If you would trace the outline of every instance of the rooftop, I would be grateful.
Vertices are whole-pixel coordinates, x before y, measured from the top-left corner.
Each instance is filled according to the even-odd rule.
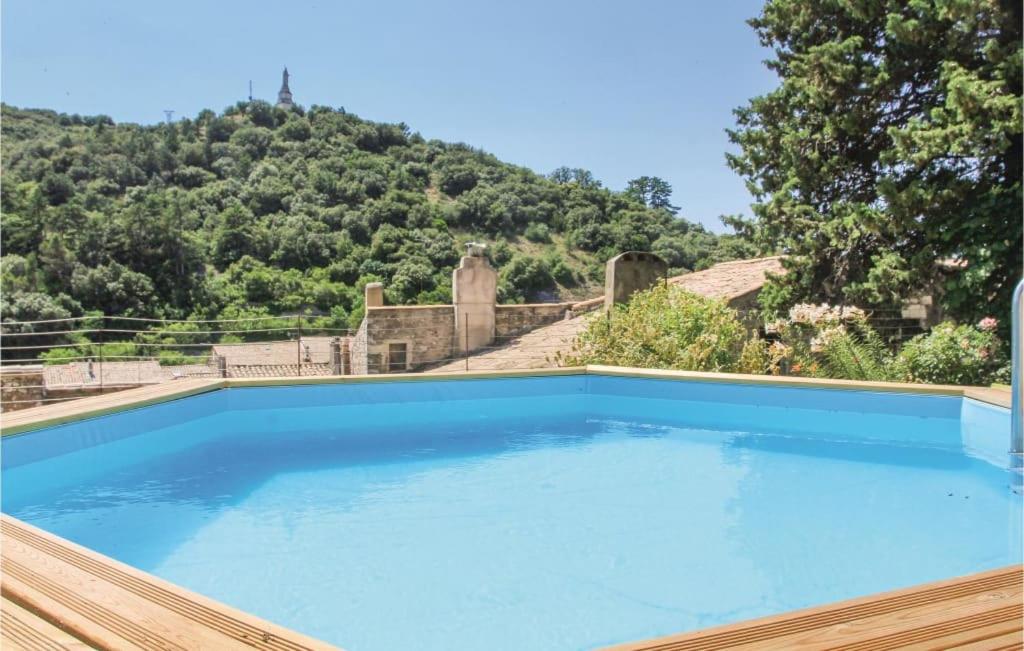
[[[463,359],[445,364],[427,372],[450,372],[464,370],[497,370],[517,368],[540,368],[557,366],[556,355],[570,352],[574,339],[585,329],[591,315],[582,315],[539,328],[509,341],[503,345],[492,347]],[[670,278],[668,282],[703,296],[729,301],[743,297],[759,290],[764,285],[768,273],[783,273],[781,257],[776,256],[720,263],[704,270]],[[593,309],[603,305],[603,297],[596,297],[576,304],[584,309]]]
[[[670,278],[668,282],[704,296],[718,298],[729,301],[759,290],[767,280],[767,274],[784,274],[780,256],[733,261],[721,263],[704,270]]]
[[[274,366],[296,365],[299,363],[330,364],[330,342],[334,337],[320,336],[322,337],[302,337],[299,342],[291,341],[227,344],[217,344],[212,347],[212,354],[226,358],[228,366],[251,366],[255,365]]]

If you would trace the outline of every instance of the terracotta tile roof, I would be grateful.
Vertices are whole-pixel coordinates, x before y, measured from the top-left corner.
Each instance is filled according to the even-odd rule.
[[[181,365],[163,366],[162,368],[169,379],[190,378],[219,377],[216,366],[209,364],[190,364],[188,365]]]
[[[538,328],[511,340],[507,345],[470,356],[468,362],[469,371],[542,368],[557,366],[553,357],[560,352],[565,353],[569,351],[574,340],[585,328],[590,319],[594,317],[592,313]],[[431,369],[427,373],[464,371],[467,367],[467,361],[462,359]]]
[[[784,272],[780,256],[770,257],[726,262],[718,264],[704,270],[670,278],[669,283],[680,286],[700,295],[723,299],[728,301],[758,290],[764,285],[768,273],[780,274]]]
[[[266,365],[275,366],[296,365],[301,357],[302,363],[313,363],[330,364],[330,342],[333,337],[301,337],[301,348],[295,341],[229,344],[219,344],[212,347],[213,354],[225,357],[229,366],[246,365]]]
[[[227,370],[228,378],[269,377],[322,376],[332,375],[330,364],[320,363],[302,363],[300,372],[299,364],[266,364],[244,365],[228,365]]]
[[[45,366],[43,370],[43,382],[49,388],[76,386],[98,386],[102,384],[108,386],[150,384],[162,382],[171,378],[155,359],[145,361],[109,362],[74,362],[66,364]]]

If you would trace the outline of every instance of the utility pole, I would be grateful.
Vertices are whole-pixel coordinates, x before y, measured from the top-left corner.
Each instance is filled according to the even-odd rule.
[[[166,116],[166,121],[168,125],[172,122],[173,114],[176,112],[173,110],[169,110],[165,109],[164,112]]]
[[[249,91],[248,100],[250,104],[253,102],[252,85],[252,80],[249,80]]]

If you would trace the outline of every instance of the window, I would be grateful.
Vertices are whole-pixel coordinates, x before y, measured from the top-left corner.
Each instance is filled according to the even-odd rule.
[[[388,346],[388,373],[403,372],[407,370],[407,343],[390,343]]]

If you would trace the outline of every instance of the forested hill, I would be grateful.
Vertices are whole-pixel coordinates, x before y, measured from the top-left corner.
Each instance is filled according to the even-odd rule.
[[[278,109],[264,102],[241,103],[219,115],[205,110],[195,118],[151,126],[116,124],[106,116],[86,117],[2,106],[2,269],[3,317],[11,319],[61,318],[90,312],[172,318],[229,318],[288,313],[324,314],[334,323],[356,324],[362,312],[361,290],[366,281],[383,280],[391,303],[450,302],[450,275],[466,241],[485,240],[500,275],[501,299],[508,302],[592,295],[602,279],[604,259],[624,249],[655,250],[675,268],[696,268],[753,253],[745,242],[730,236],[718,237],[675,215],[662,181],[643,177],[623,193],[606,190],[584,170],[563,168],[545,177],[465,145],[426,140],[403,125],[375,123],[329,107]]]

